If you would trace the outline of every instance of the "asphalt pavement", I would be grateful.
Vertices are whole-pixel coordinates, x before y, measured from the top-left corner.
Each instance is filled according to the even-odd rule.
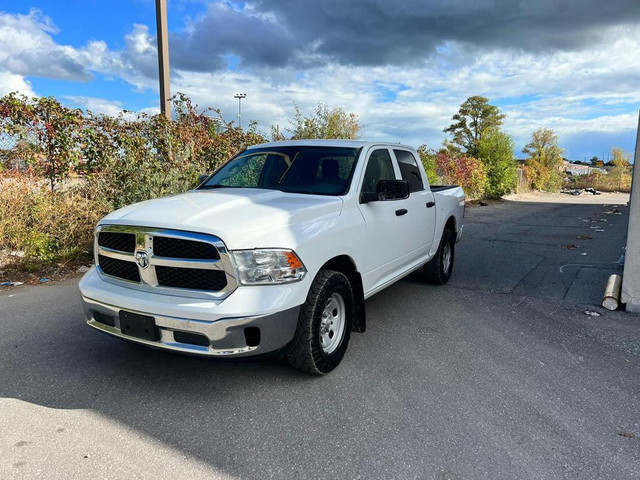
[[[296,372],[279,359],[235,362],[195,359],[152,350],[110,338],[85,326],[76,279],[49,285],[0,291],[0,478],[244,478],[552,479],[640,479],[640,316],[619,311],[611,313],[598,306],[608,275],[621,271],[619,260],[625,240],[628,209],[624,206],[559,203],[551,199],[533,202],[511,201],[468,209],[463,240],[457,245],[454,276],[445,287],[427,286],[414,274],[367,301],[368,332],[353,335],[344,362],[327,377],[315,377]],[[613,202],[615,197],[604,196],[598,201]]]

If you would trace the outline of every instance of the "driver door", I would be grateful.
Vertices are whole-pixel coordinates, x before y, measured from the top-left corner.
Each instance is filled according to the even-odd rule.
[[[361,269],[365,295],[395,277],[406,252],[399,251],[403,242],[399,242],[398,238],[404,234],[401,227],[403,218],[402,210],[406,210],[406,199],[375,201],[364,203],[359,203],[358,207],[365,221],[364,244],[363,256],[366,262]],[[361,184],[359,194],[363,192],[376,192],[377,183],[381,180],[395,180],[400,178],[399,171],[392,158],[388,148],[378,148],[370,152]]]

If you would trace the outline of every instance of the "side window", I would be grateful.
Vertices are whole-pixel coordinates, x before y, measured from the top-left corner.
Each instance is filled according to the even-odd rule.
[[[403,180],[409,181],[410,192],[412,192],[424,190],[423,180],[415,158],[412,153],[404,150],[393,150],[397,159]]]
[[[371,153],[365,172],[363,181],[362,192],[376,192],[376,186],[380,180],[394,180],[396,179],[391,158],[387,149],[378,149]]]

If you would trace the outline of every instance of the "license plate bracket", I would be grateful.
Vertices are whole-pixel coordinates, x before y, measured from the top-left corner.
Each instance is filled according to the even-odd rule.
[[[155,318],[153,317],[125,311],[119,311],[120,328],[122,333],[127,335],[152,341],[158,341],[160,337],[160,333],[158,328],[155,323]]]

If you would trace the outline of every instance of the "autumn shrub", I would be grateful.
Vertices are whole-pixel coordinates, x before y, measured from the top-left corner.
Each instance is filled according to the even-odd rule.
[[[30,174],[12,173],[0,173],[0,263],[5,266],[9,264],[35,269],[44,264],[90,259],[91,255],[94,228],[98,221],[108,210],[108,205],[97,198],[94,191],[81,178],[57,192],[52,192],[47,182]]]
[[[185,191],[195,187],[199,175],[212,172],[245,147],[267,141],[253,121],[246,130],[224,120],[220,111],[212,108],[198,109],[187,96],[180,93],[173,97],[173,115],[170,120],[163,116],[124,112],[114,117],[66,107],[53,97],[29,97],[12,93],[0,98],[0,247],[0,264],[10,262],[36,268],[40,265],[87,257],[91,249],[92,233],[99,218],[109,211],[132,203]],[[320,136],[326,138],[357,138],[360,127],[357,115],[319,104],[314,116],[304,118],[297,107],[293,136]],[[282,137],[276,127],[277,138]]]
[[[530,186],[534,190],[550,192],[558,192],[561,188],[563,176],[561,170],[564,150],[558,146],[558,138],[552,129],[542,128],[533,133],[531,141],[524,148],[522,152],[530,156],[526,162],[526,167],[525,172],[527,177],[531,182]]]
[[[342,107],[337,107],[330,109],[325,103],[319,102],[314,113],[304,117],[298,105],[294,105],[295,109],[295,114],[291,124],[291,139],[314,139],[318,138],[329,139],[358,139],[361,127],[358,115],[354,113],[347,113]],[[280,137],[276,129],[276,137]]]
[[[224,121],[219,110],[208,108],[200,111],[187,96],[179,93],[173,99],[174,116],[170,120],[162,115],[134,114],[125,111],[117,117],[98,115],[66,107],[53,98],[29,98],[13,93],[0,98],[0,134],[11,140],[12,145],[0,158],[5,171],[22,164],[38,175],[48,179],[52,191],[68,179],[80,176],[86,179],[92,190],[102,201],[114,208],[152,198],[184,191],[194,187],[200,174],[212,172],[244,147],[266,141],[253,121],[246,131]]]
[[[563,174],[556,168],[550,168],[536,161],[532,161],[528,160],[525,169],[526,176],[530,181],[530,188],[533,190],[545,192],[558,192],[562,186]]]
[[[437,153],[435,158],[438,175],[446,184],[455,184],[461,186],[465,191],[466,197],[469,199],[479,198],[483,196],[487,182],[487,175],[484,163],[475,158],[463,155],[457,156],[442,151]]]
[[[139,115],[135,118],[99,116],[93,117],[85,129],[84,157],[85,161],[83,168],[89,181],[101,197],[114,208],[149,199],[186,191],[195,187],[199,175],[212,172],[244,147],[267,141],[258,131],[256,123],[251,123],[247,130],[242,130],[224,122],[218,110],[210,109],[199,111],[186,96],[179,94],[174,98],[174,119],[170,120],[161,115]]]

